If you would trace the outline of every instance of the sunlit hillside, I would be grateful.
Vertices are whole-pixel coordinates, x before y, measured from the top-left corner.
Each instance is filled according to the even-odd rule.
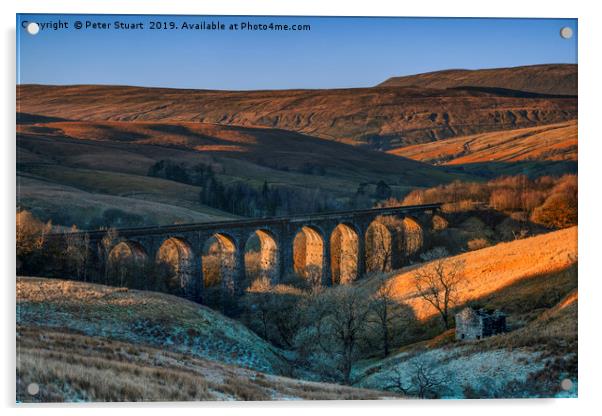
[[[566,123],[512,130],[486,133],[469,136],[451,138],[446,140],[425,144],[409,146],[393,150],[390,153],[430,163],[449,165],[458,165],[489,162],[508,163],[530,161],[577,161],[577,121],[571,121]]]
[[[464,263],[463,277],[459,287],[459,304],[485,298],[518,284],[545,278],[551,274],[567,268],[577,260],[577,227],[570,228],[520,240],[504,243],[451,257],[451,261],[458,260]],[[402,270],[391,277],[393,284],[395,298],[409,305],[417,318],[423,320],[433,317],[437,314],[435,309],[418,296],[414,278],[416,270],[429,266],[420,264]],[[545,285],[547,279],[540,282]],[[365,284],[374,284],[369,281]],[[503,304],[498,305],[503,308]]]
[[[577,99],[573,96],[553,96],[495,89],[476,89],[464,83],[463,88],[453,89],[414,86],[312,90],[220,91],[90,85],[63,86],[23,85],[17,86],[17,105],[22,113],[66,120],[148,122],[195,122],[233,126],[272,128],[297,132],[330,140],[382,149],[484,132],[555,123],[577,118]],[[534,73],[535,77],[545,82],[546,78]]]

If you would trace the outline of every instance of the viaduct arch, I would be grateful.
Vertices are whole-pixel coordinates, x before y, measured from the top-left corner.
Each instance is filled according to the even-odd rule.
[[[427,249],[433,216],[440,208],[440,204],[420,205],[335,212],[294,216],[181,225],[120,229],[107,257],[102,256],[105,232],[101,231],[88,233],[92,253],[96,253],[90,267],[96,271],[125,264],[136,266],[158,264],[166,270],[165,291],[200,302],[212,291],[226,291],[233,294],[241,293],[253,278],[266,278],[275,283],[289,275],[295,274],[317,285],[329,285],[346,284],[362,277],[368,272],[387,271],[399,267],[423,250]]]

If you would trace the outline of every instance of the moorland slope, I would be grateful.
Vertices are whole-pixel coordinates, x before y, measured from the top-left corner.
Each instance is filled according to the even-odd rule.
[[[527,161],[577,161],[577,121],[505,131],[492,132],[463,137],[456,137],[441,141],[417,145],[408,146],[390,151],[390,153],[433,164],[452,165],[491,162],[500,162],[507,163]]]
[[[467,86],[478,87],[498,88],[545,94],[562,95],[577,95],[578,67],[574,64],[545,64],[539,65],[474,70],[458,69],[452,69],[421,74],[390,78],[378,85],[384,87],[407,87],[411,86],[429,88],[455,88]]]
[[[437,89],[417,87],[390,87],[318,90],[222,91],[88,85],[60,86],[31,85],[19,85],[17,89],[17,108],[29,120],[39,116],[77,121],[128,121],[195,122],[247,127],[275,128],[297,132],[325,139],[380,149],[384,149],[485,132],[556,123],[577,118],[577,99],[573,96],[556,96],[501,90],[467,88],[451,89]]]
[[[286,374],[288,365],[278,349],[266,342],[242,325],[204,306],[177,297],[156,292],[148,292],[68,280],[22,277],[17,279],[17,326],[40,327],[92,336],[99,336],[121,341],[167,349],[197,357],[226,363],[274,374]]]

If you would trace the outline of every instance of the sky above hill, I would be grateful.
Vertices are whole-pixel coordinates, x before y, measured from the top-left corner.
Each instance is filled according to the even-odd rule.
[[[475,69],[549,63],[577,63],[577,19],[502,19],[271,17],[63,15],[17,15],[17,82],[48,84],[108,84],[232,90],[261,89],[361,87],[374,86],[390,77],[455,68]],[[277,25],[310,25],[303,30],[269,30],[270,23]],[[34,21],[40,24],[41,29],[35,37],[26,32],[25,23]],[[224,30],[196,29],[194,25],[204,23],[224,25]],[[574,34],[570,40],[560,37],[560,28],[570,26]],[[248,30],[245,25],[266,25],[268,30]],[[81,22],[84,27],[78,30],[75,22]],[[116,22],[123,23],[122,28],[116,30]]]

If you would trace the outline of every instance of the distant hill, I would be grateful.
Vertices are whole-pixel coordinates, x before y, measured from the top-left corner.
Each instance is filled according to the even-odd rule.
[[[466,87],[482,87],[499,88],[544,94],[577,96],[578,92],[578,68],[576,64],[546,64],[539,65],[473,70],[453,69],[414,75],[395,77],[390,78],[377,86],[382,87],[416,87],[440,89]]]
[[[243,91],[219,91],[88,85],[63,86],[21,85],[17,87],[17,108],[28,116],[27,121],[37,117],[69,119],[74,121],[171,122],[192,122],[256,128],[270,128],[291,131],[328,140],[363,146],[378,150],[385,150],[412,144],[485,132],[536,126],[561,122],[577,118],[577,99],[573,96],[551,96],[504,89],[471,88],[459,89],[434,88],[422,86],[311,90]]]

